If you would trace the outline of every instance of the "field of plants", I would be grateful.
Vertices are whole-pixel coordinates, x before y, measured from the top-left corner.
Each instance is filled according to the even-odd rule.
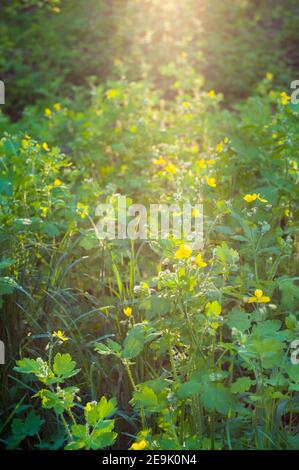
[[[291,82],[299,78],[299,0],[0,0],[0,79],[5,83],[5,104],[0,105],[0,338],[6,357],[1,366],[0,443],[6,449],[242,450],[299,450],[299,190],[299,105],[291,99]],[[109,203],[117,210],[118,195],[126,196],[129,204],[203,204],[203,248],[173,236],[154,239],[100,239],[97,229],[97,205]],[[193,209],[193,220],[202,215]]]

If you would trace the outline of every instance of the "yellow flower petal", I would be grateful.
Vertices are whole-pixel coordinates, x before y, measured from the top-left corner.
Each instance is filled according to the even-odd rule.
[[[221,314],[222,310],[222,308],[219,302],[218,301],[214,301],[212,302],[208,302],[205,307],[205,313],[207,317],[217,318]]]
[[[190,257],[192,253],[192,249],[190,247],[183,244],[182,244],[177,251],[176,250],[175,257],[178,259],[186,259]]]
[[[256,289],[254,293],[255,295],[251,297],[246,300],[247,303],[267,303],[271,301],[271,298],[263,295],[263,291],[260,289]]]
[[[169,164],[165,167],[165,171],[170,174],[175,174],[177,172],[177,168],[171,163]]]
[[[184,101],[182,104],[182,105],[185,109],[189,109],[191,106],[192,105],[188,102]]]
[[[207,263],[202,259],[202,255],[200,254],[198,254],[195,259],[195,263],[196,263],[198,267],[203,268],[207,266]]]
[[[271,301],[271,298],[267,296],[261,296],[263,297],[259,298],[259,302],[263,303],[267,303]]]
[[[163,165],[167,162],[165,160],[162,156],[160,157],[158,158],[160,159],[154,159],[153,162],[155,165]]]
[[[223,151],[223,143],[221,142],[217,144],[216,147],[216,152],[220,153],[221,152]]]
[[[259,196],[255,193],[251,194],[246,194],[243,198],[245,201],[249,203],[255,201],[258,197]]]
[[[52,337],[56,337],[60,340],[64,342],[69,340],[69,338],[65,336],[64,332],[61,331],[61,330],[57,330],[59,331],[53,332]]]
[[[191,154],[197,154],[199,152],[199,148],[198,145],[193,145],[189,150]]]
[[[107,90],[106,95],[109,100],[113,99],[119,95],[119,90],[115,89],[109,89],[111,90]]]
[[[214,177],[210,177],[206,176],[206,181],[209,186],[213,188],[215,188],[217,186],[216,179]]]
[[[204,159],[200,159],[197,163],[198,167],[201,169],[207,168],[206,167],[206,163]]]
[[[211,98],[215,98],[216,96],[216,94],[214,90],[210,90],[208,93],[208,96]]]
[[[288,105],[288,104],[291,99],[291,97],[286,94],[288,93],[283,92],[281,93],[280,94],[281,100],[281,104],[285,106]]]
[[[143,450],[148,446],[148,442],[144,439],[141,440],[141,441],[133,443],[131,447],[130,446],[130,450]]]
[[[131,307],[127,307],[123,309],[123,314],[124,312],[125,316],[130,317],[132,314],[132,309]]]
[[[194,208],[192,210],[192,217],[196,218],[200,216],[200,211],[199,213],[198,209]]]
[[[263,295],[263,291],[259,289],[256,289],[254,293],[257,298],[261,298]]]

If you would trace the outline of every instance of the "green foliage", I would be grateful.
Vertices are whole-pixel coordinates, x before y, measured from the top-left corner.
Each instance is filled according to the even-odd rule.
[[[76,363],[68,353],[62,354],[58,352],[55,356],[51,365],[52,350],[56,344],[49,343],[49,360],[44,362],[41,358],[33,359],[25,358],[17,361],[16,371],[23,374],[32,374],[47,387],[39,390],[33,397],[40,399],[42,408],[46,410],[52,410],[61,420],[66,432],[66,437],[63,433],[60,445],[67,439],[65,449],[69,450],[84,449],[101,449],[112,445],[118,435],[114,431],[114,420],[106,419],[116,413],[116,403],[115,399],[107,400],[104,395],[99,402],[94,401],[87,403],[84,409],[84,416],[85,424],[80,424],[76,421],[72,411],[76,406],[80,389],[74,386],[61,386],[61,384],[78,373],[80,369],[75,369]],[[31,410],[24,421],[14,417],[11,427],[12,435],[7,442],[9,448],[16,447],[28,436],[35,436],[39,431],[44,421]],[[64,414],[71,418],[71,424],[67,423]],[[56,388],[52,387],[56,383]]]
[[[295,2],[260,2],[243,0],[166,2],[162,1],[27,1],[4,2],[0,28],[0,63],[4,81],[9,81],[5,112],[12,120],[0,113],[0,300],[1,314],[0,337],[8,348],[1,389],[0,437],[8,448],[36,449],[100,449],[112,446],[119,449],[131,447],[152,449],[298,449],[299,383],[298,366],[291,363],[292,345],[299,335],[298,212],[299,153],[298,110],[285,95],[296,59],[294,52],[298,26]],[[180,255],[181,240],[100,240],[95,229],[97,203],[111,203],[117,215],[117,195],[126,195],[129,203],[204,203],[204,248]]]

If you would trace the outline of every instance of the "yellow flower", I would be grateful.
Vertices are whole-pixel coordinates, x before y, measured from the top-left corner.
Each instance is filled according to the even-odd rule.
[[[55,103],[53,106],[56,111],[60,111],[61,110],[61,106],[60,103]]]
[[[167,162],[165,160],[162,156],[160,157],[158,158],[160,159],[154,159],[153,162],[155,165],[163,165]]]
[[[260,200],[258,201],[266,203],[269,201],[265,200],[267,199],[261,198],[260,194],[254,193],[252,194],[247,194],[242,198],[248,203],[250,203],[256,200]]]
[[[214,302],[209,302],[206,304],[205,311],[206,316],[209,317],[216,318],[220,316],[222,311],[222,308],[218,301],[212,301]]]
[[[191,154],[197,154],[199,152],[199,148],[198,145],[193,145],[189,150]]]
[[[206,167],[206,163],[204,159],[200,159],[197,163],[198,167],[201,169],[207,168]]]
[[[131,307],[127,307],[123,309],[123,314],[124,312],[125,316],[130,317],[132,314],[132,309]]]
[[[183,244],[182,244],[177,251],[176,250],[175,257],[178,259],[186,259],[190,257],[192,253],[192,249],[190,247]]]
[[[57,187],[62,185],[62,183],[59,179],[55,179],[53,183],[53,184],[48,185],[48,189],[51,190],[54,186]]]
[[[199,213],[198,209],[194,208],[192,210],[192,217],[196,218],[200,216],[200,211]]]
[[[214,165],[215,163],[215,159],[208,159],[207,162],[209,165]]]
[[[215,98],[216,96],[216,94],[214,90],[210,90],[208,93],[208,96],[211,98]]]
[[[49,210],[49,209],[50,208],[41,206],[40,208],[41,212],[41,214],[44,218],[46,216]]]
[[[199,268],[203,268],[207,266],[207,263],[202,259],[202,255],[200,254],[198,254],[195,259],[195,262]]]
[[[271,298],[263,295],[263,291],[259,289],[256,289],[254,293],[254,296],[250,297],[247,301],[247,303],[255,303],[253,302],[260,303],[266,303],[270,302]]]
[[[182,103],[183,108],[188,109],[189,109],[191,105],[190,104],[189,102],[185,101]]]
[[[209,186],[213,188],[215,188],[217,184],[216,183],[216,179],[214,177],[210,177],[206,176],[206,181]]]
[[[220,324],[219,322],[214,321],[210,323],[212,324],[211,325],[212,329],[216,329],[215,330],[219,328]]]
[[[92,407],[92,406],[91,402],[87,402],[89,403],[86,403],[85,407],[85,411],[87,412],[91,411]]]
[[[119,58],[115,58],[114,61],[114,65],[117,66],[121,66],[123,63]]]
[[[88,205],[86,205],[82,203],[78,202],[77,205],[77,211],[83,219],[84,218],[88,215]]]
[[[216,152],[220,153],[221,152],[223,151],[223,143],[221,142],[217,144],[216,147]]]
[[[281,92],[280,94],[281,100],[281,104],[285,106],[288,105],[289,101],[290,101],[291,97],[286,94],[285,92]]]
[[[253,194],[246,194],[243,198],[245,201],[249,203],[255,201],[257,198],[257,194],[255,193]]]
[[[291,212],[290,211],[289,209],[286,209],[284,210],[284,214],[286,217],[290,217]]]
[[[174,174],[178,171],[177,170],[176,166],[171,163],[170,163],[165,167],[165,171],[170,174]]]
[[[52,337],[56,337],[60,340],[64,342],[69,340],[69,338],[65,336],[64,332],[61,331],[61,330],[57,330],[59,331],[53,332]]]
[[[115,89],[109,89],[111,90],[107,90],[106,95],[109,100],[114,98],[118,96],[119,94],[119,90]]]
[[[52,113],[51,109],[47,108],[44,110],[44,112],[45,116],[49,117],[53,114]]]
[[[147,447],[148,443],[145,439],[142,439],[141,441],[133,443],[131,447],[130,446],[130,450],[143,450]]]
[[[266,74],[266,78],[268,81],[272,81],[274,77],[273,73],[269,72]]]
[[[45,151],[49,151],[49,147],[47,143],[45,141],[43,144],[42,142],[42,147]]]

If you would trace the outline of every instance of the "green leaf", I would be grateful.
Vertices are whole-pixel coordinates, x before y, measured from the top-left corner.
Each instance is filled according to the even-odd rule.
[[[29,413],[25,420],[25,425],[27,429],[27,433],[29,436],[33,436],[37,434],[39,432],[40,428],[44,421],[45,420],[41,419],[37,414],[36,415],[33,411]]]
[[[238,378],[231,386],[231,389],[232,393],[243,393],[248,390],[249,390],[251,386],[255,383],[254,381],[247,377],[240,377],[242,378]]]
[[[103,420],[103,419],[108,417],[114,414],[116,410],[116,400],[113,398],[108,401],[106,397],[104,396],[103,396],[98,404],[98,409],[99,419]]]
[[[117,435],[115,432],[103,432],[100,430],[94,430],[92,434],[89,439],[90,449],[95,450],[106,448],[112,445],[116,439]]]
[[[239,259],[239,255],[237,251],[231,248],[229,248],[226,242],[222,242],[221,246],[218,246],[215,251],[216,256],[220,262],[221,261],[224,264],[235,264]]]
[[[116,403],[115,399],[110,399],[108,402],[107,397],[103,396],[99,403],[93,402],[88,403],[85,407],[85,416],[86,420],[89,425],[94,426],[100,421],[101,421],[115,413],[116,409]]]
[[[60,231],[56,224],[51,222],[47,222],[42,225],[42,232],[52,238],[55,237],[59,236],[60,232]]]
[[[29,358],[26,358],[19,360],[16,362],[17,366],[13,369],[20,373],[29,374],[33,374],[37,376],[39,378],[45,378],[48,376],[49,372],[49,368],[47,363],[40,358],[34,359]]]
[[[142,351],[145,344],[145,334],[143,325],[135,325],[129,332],[123,344],[123,348],[122,357],[126,359],[132,359],[138,356]]]
[[[181,399],[186,399],[198,394],[199,394],[201,385],[197,382],[193,380],[191,380],[180,385],[178,391],[178,397]]]
[[[224,415],[227,415],[229,411],[232,406],[232,396],[229,389],[225,388],[222,384],[217,383],[205,383],[202,387],[201,398],[203,402],[205,409],[210,412],[212,411],[216,411]]]
[[[17,260],[9,259],[8,258],[3,260],[0,263],[0,271],[5,269],[15,264]]]
[[[117,348],[113,348],[113,349],[107,345],[103,343],[96,343],[94,348],[97,353],[104,356],[115,355],[116,355],[116,351],[114,350]]]
[[[145,322],[143,323],[135,324],[129,331],[127,336],[123,344],[122,358],[127,359],[132,359],[138,356],[142,351],[145,345],[156,338],[156,337],[161,334],[157,332],[152,328],[147,325],[149,324]]]
[[[295,382],[299,382],[299,364],[294,364],[287,366],[286,371],[291,379],[291,380]]]
[[[299,300],[299,288],[298,286],[294,284],[293,280],[291,279],[280,278],[279,281],[279,289],[281,292],[281,300],[283,307],[284,307],[289,310],[295,310],[298,304]]]
[[[11,426],[12,435],[8,442],[8,448],[13,448],[17,447],[20,442],[28,436],[32,436],[37,435],[44,421],[40,416],[36,414],[32,411],[31,411],[24,420],[17,418],[13,418]]]
[[[139,385],[139,390],[134,392],[132,402],[137,410],[143,407],[146,411],[150,412],[154,412],[159,410],[159,405],[158,398],[156,394],[152,389],[145,385],[141,385],[140,387]]]
[[[227,322],[229,326],[243,332],[247,330],[250,326],[251,324],[249,315],[246,312],[240,308],[235,308],[228,314],[227,318]]]
[[[114,341],[109,338],[108,337],[107,344],[107,345],[110,349],[111,350],[115,353],[120,353],[122,348],[121,349],[121,345]]]
[[[71,429],[73,437],[76,439],[70,442],[66,447],[66,450],[77,450],[82,448],[96,450],[104,448],[112,445],[116,439],[117,435],[113,430],[114,424],[114,420],[107,420],[103,421],[97,426],[89,433],[88,429],[83,425],[73,425]]]
[[[116,433],[112,432],[114,427],[114,420],[105,420],[97,425],[93,430],[90,435],[89,441],[90,445],[90,448],[95,450],[106,447],[112,445],[116,437]]]
[[[0,295],[10,294],[13,293],[14,288],[17,286],[15,282],[12,278],[6,277],[0,277]]]
[[[66,410],[68,410],[74,406],[74,402],[75,396],[79,389],[75,387],[67,387],[63,389],[61,388],[54,392],[50,391],[52,390],[44,389],[41,390],[34,396],[39,398],[40,396],[43,408],[48,409],[54,409],[57,414],[61,414]]]
[[[71,377],[75,375],[79,372],[80,369],[75,369],[76,364],[68,353],[65,354],[57,353],[54,359],[53,370],[56,375],[63,379],[66,379]]]

